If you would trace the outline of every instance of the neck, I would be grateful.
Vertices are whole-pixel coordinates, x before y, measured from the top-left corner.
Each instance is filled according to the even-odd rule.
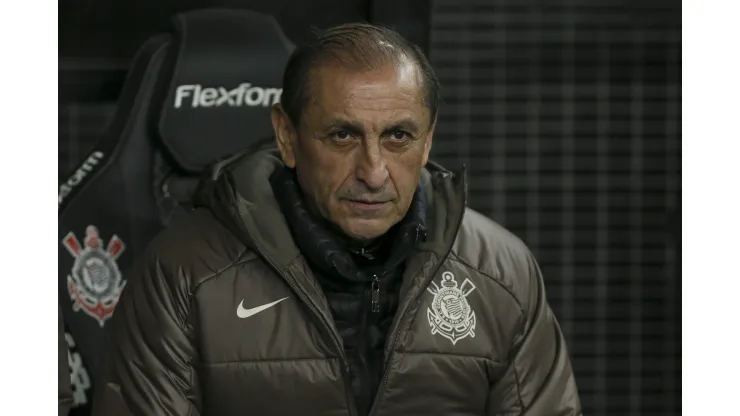
[[[383,235],[373,239],[361,240],[347,236],[338,226],[326,220],[324,220],[328,230],[332,233],[341,241],[343,245],[353,256],[358,263],[373,262],[377,260],[384,260],[387,256],[387,250],[383,250],[385,245],[388,250],[392,244],[390,236],[395,234],[397,227],[395,226]]]
[[[326,228],[335,234],[349,249],[354,250],[366,249],[376,245],[375,243],[383,239],[384,236],[368,239],[361,239],[350,237],[337,225],[313,211],[312,212],[316,218],[321,218],[326,226]]]

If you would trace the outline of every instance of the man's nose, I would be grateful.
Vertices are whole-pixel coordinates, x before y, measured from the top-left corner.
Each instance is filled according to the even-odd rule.
[[[367,140],[362,149],[360,153],[359,151],[356,172],[357,178],[366,184],[370,188],[374,190],[382,188],[388,180],[389,176],[386,163],[383,157],[378,141],[372,140]]]

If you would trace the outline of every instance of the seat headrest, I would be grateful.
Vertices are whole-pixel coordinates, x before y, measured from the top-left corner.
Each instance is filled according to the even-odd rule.
[[[269,116],[271,106],[279,101],[282,90],[282,74],[288,59],[294,48],[272,16],[246,10],[208,9],[183,13],[174,17],[174,37],[172,47],[176,52],[170,82],[165,94],[159,117],[158,130],[164,145],[176,163],[186,171],[199,172],[215,159],[241,151],[255,141],[273,134]]]

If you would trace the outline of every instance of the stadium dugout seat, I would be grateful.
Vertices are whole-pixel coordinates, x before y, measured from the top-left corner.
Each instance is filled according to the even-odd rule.
[[[140,48],[129,72],[111,124],[81,165],[59,187],[59,262],[58,288],[69,353],[69,369],[76,407],[71,414],[82,415],[90,411],[93,389],[103,367],[109,322],[121,293],[132,278],[134,263],[152,238],[180,214],[189,210],[190,197],[202,172],[212,162],[245,149],[261,139],[272,136],[269,108],[280,99],[283,69],[294,47],[271,16],[244,10],[207,9],[188,12],[175,16],[171,32],[151,39]]]
[[[71,381],[68,363],[68,349],[65,337],[63,320],[61,310],[58,306],[58,395],[58,416],[67,416],[73,403],[73,399],[71,387]]]

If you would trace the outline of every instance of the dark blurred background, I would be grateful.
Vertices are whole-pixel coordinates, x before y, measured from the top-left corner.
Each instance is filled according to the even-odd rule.
[[[426,49],[442,83],[444,98],[433,149],[434,159],[453,170],[466,163],[470,174],[470,206],[498,221],[523,239],[535,253],[545,276],[549,300],[566,334],[586,415],[679,415],[681,411],[681,277],[680,236],[681,206],[681,2],[659,0],[425,0],[315,0],[307,3],[285,0],[109,0],[63,0],[59,6],[59,182],[63,181],[92,147],[111,116],[133,54],[148,37],[167,29],[172,14],[190,9],[217,6],[246,8],[273,14],[295,44],[309,38],[312,26],[322,28],[338,23],[361,20],[391,25]]]

